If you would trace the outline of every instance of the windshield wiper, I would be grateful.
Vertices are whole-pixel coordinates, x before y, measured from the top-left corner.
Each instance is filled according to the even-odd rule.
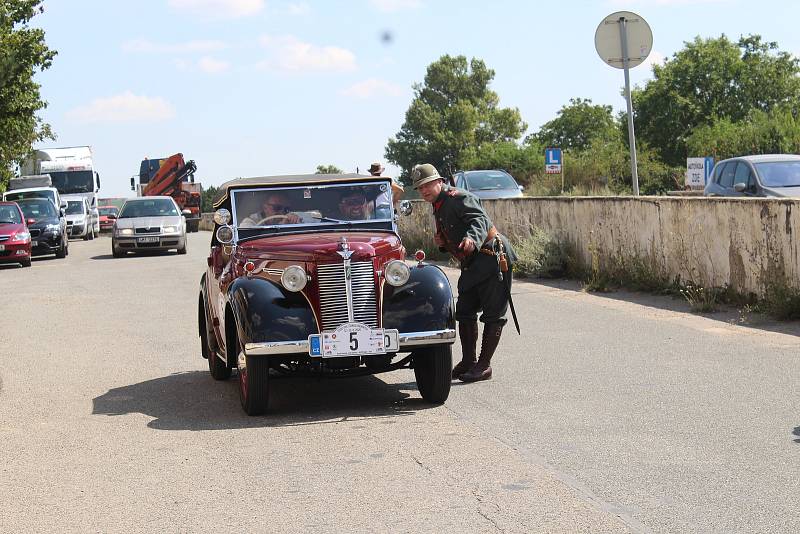
[[[15,221],[11,220],[0,220],[0,224],[20,224]]]
[[[322,222],[339,223],[345,224],[352,223],[352,221],[348,221],[336,219],[328,217],[320,216],[308,215],[308,217],[318,220]]]

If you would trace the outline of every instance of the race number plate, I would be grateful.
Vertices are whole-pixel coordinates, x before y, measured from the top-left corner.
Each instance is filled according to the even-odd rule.
[[[394,329],[373,329],[361,323],[347,323],[340,326],[333,332],[326,332],[309,336],[309,355],[318,357],[329,358],[364,355],[384,354],[388,352],[396,352],[399,348],[399,332]]]
[[[155,237],[143,237],[137,238],[137,242],[140,243],[150,243],[159,242],[159,238],[154,236]]]

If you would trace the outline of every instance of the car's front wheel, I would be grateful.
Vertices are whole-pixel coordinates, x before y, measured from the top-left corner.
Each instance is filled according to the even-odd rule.
[[[417,350],[412,353],[414,371],[419,392],[425,401],[436,404],[441,404],[445,402],[449,395],[451,385],[452,357],[452,350],[451,345],[439,345]]]
[[[112,256],[115,258],[120,258],[124,256],[125,252],[119,247],[118,246],[114,240],[112,238]]]
[[[65,233],[64,235],[63,233],[62,238],[60,245],[55,254],[56,258],[65,258],[69,252],[67,247],[68,239]]]
[[[243,355],[238,362],[238,380],[241,406],[248,415],[253,416],[262,414],[267,411],[269,394],[269,360],[265,357]]]

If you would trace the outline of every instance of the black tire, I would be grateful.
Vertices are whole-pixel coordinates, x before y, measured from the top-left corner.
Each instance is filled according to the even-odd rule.
[[[28,259],[25,259],[20,262],[22,267],[24,268],[29,267],[31,267],[32,263],[31,258],[26,258]]]
[[[120,258],[124,256],[125,252],[120,249],[112,239],[112,256],[115,258]]]
[[[413,366],[419,392],[425,401],[435,404],[443,404],[447,399],[451,388],[452,356],[452,350],[451,345],[440,345],[413,352]]]
[[[244,356],[244,362],[239,362],[238,357],[240,346],[238,336],[234,329],[233,334],[229,336],[228,346],[229,358],[233,357],[237,360],[239,393],[241,406],[246,413],[251,416],[261,415],[267,411],[269,395],[269,361],[267,357],[261,356]]]
[[[222,359],[218,356],[216,351],[212,348],[209,341],[213,335],[208,326],[204,308],[200,312],[200,319],[202,324],[200,326],[201,351],[202,356],[208,360],[209,371],[213,379],[221,382],[230,378],[232,371]]]
[[[184,244],[183,247],[177,249],[177,254],[181,255],[185,255],[187,252],[186,244],[186,240],[184,240]]]
[[[56,258],[60,258],[61,259],[67,257],[68,251],[67,244],[68,240],[66,236],[62,236],[62,240],[60,245],[55,254]]]
[[[87,233],[87,240],[93,240],[95,237],[95,231],[94,226],[91,226],[90,230]]]

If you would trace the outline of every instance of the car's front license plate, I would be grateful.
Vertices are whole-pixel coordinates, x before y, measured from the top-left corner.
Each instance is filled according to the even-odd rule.
[[[154,236],[152,237],[141,237],[137,238],[137,242],[140,243],[150,243],[159,242],[159,237]]]
[[[399,348],[399,332],[394,329],[372,329],[368,326],[361,323],[347,323],[340,326],[333,332],[326,332],[309,336],[309,355],[326,358],[378,354],[384,354],[388,352],[397,352]]]
[[[36,247],[38,246],[38,242],[36,241],[31,241],[31,245],[32,247]]]

